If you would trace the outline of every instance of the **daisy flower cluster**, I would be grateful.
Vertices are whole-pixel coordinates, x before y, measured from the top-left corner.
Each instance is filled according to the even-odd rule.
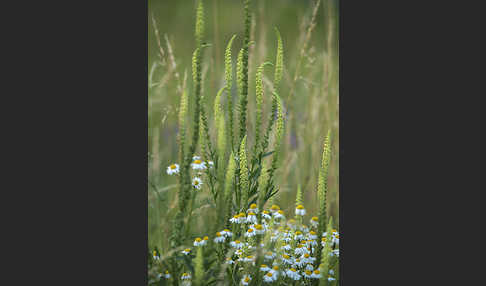
[[[320,279],[324,276],[321,271],[316,256],[319,243],[325,247],[327,232],[318,235],[318,217],[312,217],[307,225],[295,219],[286,219],[285,212],[276,205],[272,205],[269,210],[259,211],[256,204],[252,204],[246,213],[237,213],[229,220],[235,233],[241,234],[237,238],[228,242],[233,254],[225,260],[241,278],[240,285],[248,285],[252,279],[257,279],[257,273],[252,272],[252,266],[257,268],[260,273],[261,283],[277,285],[281,283],[297,283],[294,285],[310,285],[311,281]],[[333,228],[331,235],[329,259],[334,267],[338,260],[331,257],[339,257],[339,233]],[[303,205],[297,205],[295,212],[296,218],[302,218],[307,213]],[[257,245],[259,241],[262,248],[266,249],[261,260],[261,264],[257,265]],[[229,237],[219,233],[214,242],[224,244]],[[335,281],[334,271],[331,267],[326,276],[328,281]]]
[[[223,263],[230,268],[233,276],[238,277],[240,285],[250,285],[253,279],[262,284],[275,285],[289,284],[296,285],[311,285],[315,280],[325,279],[329,282],[336,281],[335,270],[339,255],[339,232],[335,229],[331,229],[330,240],[329,264],[328,273],[324,274],[317,257],[317,251],[320,243],[323,248],[327,245],[328,232],[318,234],[318,217],[312,217],[307,225],[300,220],[305,214],[305,209],[302,205],[298,205],[295,211],[295,219],[286,219],[284,211],[277,205],[273,205],[267,210],[260,211],[255,203],[245,212],[238,213],[229,219],[230,229],[224,229],[215,233],[211,240],[208,236],[196,237],[193,242],[194,250],[187,248],[179,252],[184,256],[191,256],[197,248],[214,247],[220,251],[226,250],[227,255]],[[191,274],[184,272],[180,278],[180,285],[191,285]],[[171,279],[171,276],[167,270],[160,278]],[[155,251],[153,256],[156,260],[158,256]]]
[[[202,171],[207,170],[205,169],[210,168],[214,165],[213,161],[211,161],[205,162],[200,159],[202,158],[198,156],[194,156],[191,165],[191,169],[195,171],[196,173],[193,177],[191,181],[192,181],[192,185],[194,189],[199,190],[201,189],[203,184],[203,180],[201,178],[203,174]],[[178,175],[180,172],[180,168],[179,164],[175,163],[173,163],[167,167],[166,173],[169,175]]]

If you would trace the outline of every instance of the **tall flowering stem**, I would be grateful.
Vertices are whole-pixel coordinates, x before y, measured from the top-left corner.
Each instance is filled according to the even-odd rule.
[[[330,129],[327,134],[326,138],[324,142],[322,158],[321,167],[319,171],[317,195],[319,204],[319,216],[318,233],[322,234],[324,232],[325,226],[327,222],[327,212],[326,205],[327,201],[326,197],[328,185],[327,183],[328,179],[329,167],[331,151],[330,140]],[[321,258],[322,246],[319,244],[317,255],[318,262]]]

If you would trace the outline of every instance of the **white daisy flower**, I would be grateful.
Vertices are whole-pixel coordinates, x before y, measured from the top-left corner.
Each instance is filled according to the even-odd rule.
[[[338,257],[339,257],[339,249],[337,249],[333,250],[331,253],[330,251],[330,256],[334,256],[334,255]]]
[[[336,279],[330,276],[328,276],[328,281],[331,281],[336,280]]]
[[[317,233],[313,231],[310,231],[308,235],[308,239],[313,240],[317,239],[318,237]]]
[[[276,205],[272,205],[272,207],[270,209],[271,212],[274,213],[280,210],[280,207]]]
[[[319,217],[315,216],[310,219],[310,223],[312,226],[312,227],[316,228],[318,225],[318,218]]]
[[[325,247],[327,240],[327,238],[326,237],[322,237],[321,242],[322,247]]]
[[[339,234],[335,234],[334,236],[333,234],[332,241],[332,242],[338,245],[339,245]]]
[[[265,259],[270,260],[274,259],[276,256],[276,254],[274,252],[270,251],[269,251],[265,253]]]
[[[247,223],[247,221],[246,214],[244,213],[240,213],[239,216],[239,221],[240,225],[242,223]]]
[[[205,162],[204,162],[199,159],[195,159],[191,164],[191,167],[195,170],[202,170],[206,169],[206,165]]]
[[[264,234],[265,232],[265,227],[264,229],[263,225],[259,224],[255,224],[253,228],[255,229],[256,234]]]
[[[310,263],[315,263],[313,262],[317,259],[316,258],[311,256],[307,253],[306,253],[300,258],[305,264]]]
[[[260,267],[260,271],[262,271],[266,272],[271,270],[271,268],[269,268],[266,264],[262,264]]]
[[[187,280],[191,279],[191,275],[187,273],[183,273],[181,277],[182,280]]]
[[[172,277],[171,276],[169,272],[167,270],[164,275],[164,278],[168,279]]]
[[[235,215],[230,219],[228,220],[232,223],[239,223],[240,219],[239,221],[239,215]]]
[[[193,187],[197,189],[197,190],[201,189],[201,187],[203,183],[201,179],[197,177],[195,177],[192,182]]]
[[[249,210],[248,208],[247,212],[252,212],[256,214],[257,212],[258,214],[258,208],[256,204],[251,204]]]
[[[156,260],[160,260],[160,256],[158,255],[156,250],[154,250],[153,253],[153,259]]]
[[[204,240],[198,237],[197,237],[194,242],[193,245],[196,246],[204,246],[207,242],[207,240]]]
[[[265,274],[263,278],[263,281],[269,283],[273,282],[273,281],[277,280],[276,275],[273,274],[275,273],[269,272]]]
[[[309,228],[305,225],[301,225],[300,228],[300,230],[306,234],[309,232]]]
[[[299,268],[303,266],[305,263],[306,265],[306,261],[305,261],[300,258],[296,258],[294,261],[293,267],[295,267]]]
[[[304,236],[301,231],[297,231],[296,230],[294,239],[296,240],[300,240],[304,239]]]
[[[233,235],[231,231],[227,229],[224,229],[224,230],[220,232],[223,236],[228,237],[232,237],[232,235]]]
[[[265,210],[262,212],[262,218],[265,219],[269,220],[271,219],[270,212]]]
[[[167,171],[166,171],[168,175],[178,174],[179,172],[179,165],[177,164],[171,164],[171,165],[167,167]]]
[[[209,168],[213,167],[214,166],[214,162],[212,161],[208,161]]]
[[[306,213],[306,211],[303,205],[299,205],[296,207],[295,214],[297,215],[304,216]]]
[[[290,245],[288,243],[284,242],[282,248],[283,249],[287,251],[290,251],[292,249]]]
[[[294,253],[297,255],[303,255],[303,254],[307,253],[308,250],[307,249],[304,245],[300,244],[295,248]]]
[[[230,242],[230,245],[235,248],[237,249],[241,249],[244,245],[239,240],[235,240],[235,241]]]
[[[308,244],[309,245],[314,247],[315,246],[318,244],[316,240],[307,240]]]
[[[274,217],[274,218],[278,219],[283,218],[285,218],[284,213],[282,210],[279,210],[273,213]]]
[[[185,254],[183,255],[188,255],[190,253],[191,249],[187,248],[188,249],[184,249],[181,253]]]
[[[279,267],[276,265],[274,265],[272,269],[268,272],[272,273],[272,278],[273,276],[275,281],[276,280],[278,279],[279,271]],[[286,272],[281,272],[284,273]]]
[[[181,286],[190,286],[191,284],[191,275],[190,275],[187,273],[183,273],[181,277],[182,281]]]
[[[247,232],[245,233],[245,237],[252,237],[256,235],[256,233],[254,229],[253,228],[249,228]]]
[[[288,265],[292,265],[294,261],[293,260],[291,256],[285,253],[283,253],[282,256],[282,261],[283,263]]]
[[[218,233],[217,231],[216,236],[214,240],[215,243],[220,243],[224,242],[226,237],[219,232]]]
[[[250,275],[244,275],[242,279],[241,278],[241,283],[244,285],[249,285],[249,283],[251,280],[251,279]]]
[[[318,279],[322,278],[321,277],[320,271],[316,269],[317,270],[314,270],[311,276],[311,278]]]
[[[193,156],[193,161],[198,160],[202,159],[201,158],[200,156]]]
[[[226,259],[226,263],[231,265],[235,263],[230,257],[227,257]]]
[[[305,270],[313,271],[314,269],[313,265],[311,264],[307,264],[305,268]]]
[[[304,272],[303,270],[303,275],[304,277],[309,279],[310,278],[312,277],[312,270],[305,270]]]
[[[257,223],[257,218],[255,214],[256,213],[250,212],[246,218],[246,222],[249,223]]]
[[[292,269],[288,269],[286,272],[287,277],[289,277],[294,280],[300,280],[301,276],[298,271],[294,268],[290,268]]]

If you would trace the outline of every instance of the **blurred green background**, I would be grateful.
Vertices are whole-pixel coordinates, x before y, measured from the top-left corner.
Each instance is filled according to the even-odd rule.
[[[304,195],[304,203],[308,213],[306,220],[317,213],[317,176],[321,161],[323,142],[329,128],[332,136],[332,153],[329,178],[328,211],[334,218],[335,224],[339,223],[338,207],[339,201],[339,108],[338,1],[320,1],[315,16],[315,26],[308,32],[316,1],[294,0],[253,0],[250,6],[253,18],[251,40],[256,41],[250,50],[248,130],[254,130],[255,68],[265,61],[275,62],[276,42],[274,27],[278,27],[282,36],[284,51],[284,76],[280,89],[284,107],[287,111],[285,139],[281,165],[276,174],[276,181],[281,189],[276,201],[287,214],[293,214],[297,186],[301,185]],[[191,59],[195,44],[194,33],[196,0],[169,1],[165,0],[148,0],[148,71],[149,75],[148,112],[148,140],[149,160],[148,171],[149,189],[148,194],[149,214],[149,247],[166,247],[166,241],[171,225],[168,221],[176,204],[177,179],[167,175],[165,171],[168,165],[177,161],[177,121],[180,93],[185,71],[187,71],[187,88],[190,99],[188,111],[192,110],[192,88]],[[224,50],[233,33],[237,35],[232,48],[234,68],[236,64],[236,55],[241,47],[243,36],[243,0],[204,0],[205,12],[205,42],[213,44],[205,51],[203,63],[203,93],[207,100],[207,113],[212,115],[212,104],[217,91],[224,83]],[[265,114],[269,113],[273,69],[265,69]],[[204,220],[193,232],[204,231]],[[213,119],[210,115],[210,127]]]

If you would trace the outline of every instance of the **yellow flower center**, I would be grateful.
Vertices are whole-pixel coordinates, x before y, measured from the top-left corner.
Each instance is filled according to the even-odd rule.
[[[227,232],[231,232],[227,229],[222,230],[224,231]]]
[[[315,274],[320,274],[320,271],[319,270],[315,270],[314,273]]]
[[[310,231],[311,236],[312,235],[316,235],[316,232],[312,231]]]
[[[244,280],[245,282],[249,282],[250,280],[249,276],[248,278],[247,276]]]
[[[255,229],[260,230],[263,228],[261,224],[256,224],[255,227]]]
[[[168,270],[166,270],[165,273],[168,274],[169,274]]]
[[[334,236],[339,239],[339,235]]]
[[[298,204],[297,209],[302,210],[300,209],[304,209],[304,206],[303,205],[299,205]]]
[[[194,163],[197,164],[201,164],[201,160],[195,160]]]
[[[307,275],[311,275],[312,272],[310,270],[306,270],[305,272]]]
[[[309,258],[310,256],[310,255],[306,253],[304,256],[305,258]]]
[[[279,206],[275,205],[272,205],[271,209],[274,210],[279,210],[280,209]]]
[[[281,210],[279,210],[278,213],[282,215],[283,215],[284,212]]]
[[[235,241],[236,244],[240,244],[240,241],[238,240]]]
[[[269,271],[266,275],[269,277],[272,277],[274,275],[270,272]]]
[[[269,251],[265,254],[270,255],[274,254],[270,251]]]
[[[155,250],[153,252],[153,256],[156,256],[157,254]]]
[[[250,211],[249,216],[255,216],[255,213],[251,212]]]
[[[251,204],[250,207],[250,209],[256,209],[257,205],[255,204]]]
[[[185,252],[190,252],[190,249],[185,249]]]
[[[282,256],[286,259],[290,258],[290,256],[285,254]]]
[[[173,165],[170,165],[170,169],[176,169],[176,165],[175,164],[171,164]]]
[[[274,270],[279,270],[279,267],[278,266],[274,266],[273,269]]]
[[[265,210],[264,209],[263,214],[269,214],[269,212]]]
[[[220,237],[221,235],[220,231],[219,233],[218,231],[216,234],[217,237]]]
[[[326,237],[323,237],[322,240],[323,241],[325,242],[327,239]]]
[[[332,232],[337,232],[337,230],[335,229],[333,229]]]
[[[196,242],[201,242],[202,240],[202,239],[198,237],[198,238],[195,239]]]
[[[237,216],[241,217],[245,217],[246,215],[243,213],[241,213]]]
[[[314,216],[313,218],[312,216],[312,220],[317,222],[318,221],[318,217]]]
[[[207,240],[209,239],[208,236],[206,236],[202,239]]]
[[[254,231],[254,230],[250,228],[251,229],[248,229],[249,234],[250,233]]]
[[[296,272],[296,269],[292,268],[290,269],[292,272]]]
[[[303,234],[301,233],[303,232],[298,231],[294,234],[299,235]]]

